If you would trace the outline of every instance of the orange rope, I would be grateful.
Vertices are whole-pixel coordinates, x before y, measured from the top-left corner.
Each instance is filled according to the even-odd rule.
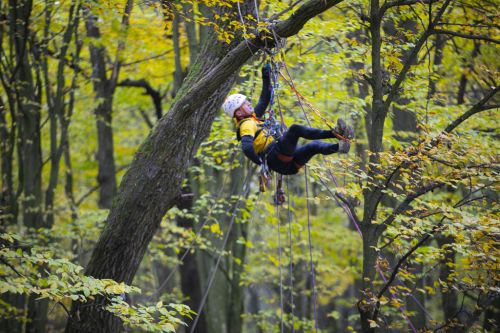
[[[321,113],[301,94],[298,91],[294,85],[294,84],[289,81],[280,71],[279,73],[280,75],[283,79],[290,87],[297,97],[299,99],[308,107],[322,120],[338,139],[346,141],[351,142],[351,140],[343,136],[336,131],[335,130],[333,126],[331,126],[327,119],[321,115]]]

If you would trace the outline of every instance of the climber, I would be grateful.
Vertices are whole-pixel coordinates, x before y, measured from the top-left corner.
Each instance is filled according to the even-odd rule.
[[[350,140],[354,135],[353,127],[345,123],[342,119],[338,119],[337,124],[333,130],[323,130],[295,124],[291,125],[283,135],[276,139],[270,134],[268,129],[263,127],[264,123],[261,119],[271,99],[272,89],[270,78],[270,67],[267,65],[262,68],[262,78],[263,84],[261,94],[255,109],[243,94],[235,94],[228,96],[222,106],[225,114],[234,119],[236,127],[237,137],[241,142],[241,147],[246,157],[258,165],[266,162],[269,169],[284,175],[296,174],[314,155],[319,154],[327,155],[335,153],[348,153],[350,148]],[[296,146],[300,137],[311,140],[335,138],[335,133],[348,140],[340,140],[338,144],[328,143],[320,141],[314,141],[301,146]]]

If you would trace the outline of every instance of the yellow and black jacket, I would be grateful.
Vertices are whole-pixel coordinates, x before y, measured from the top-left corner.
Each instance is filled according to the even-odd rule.
[[[259,155],[262,155],[274,140],[272,136],[268,135],[267,131],[263,127],[263,121],[259,119],[263,116],[270,101],[272,91],[269,74],[265,75],[263,70],[263,82],[262,89],[258,104],[257,104],[251,117],[245,118],[235,122],[237,139],[241,142],[241,147],[246,157],[259,165],[262,163]]]

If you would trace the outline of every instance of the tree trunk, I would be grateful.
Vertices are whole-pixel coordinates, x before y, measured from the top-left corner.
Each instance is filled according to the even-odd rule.
[[[240,40],[236,40],[230,44],[217,41],[216,36],[209,37],[177,96],[171,109],[161,120],[138,150],[134,160],[123,178],[118,195],[108,217],[105,226],[84,274],[99,278],[110,278],[116,281],[131,283],[149,243],[166,211],[173,206],[178,195],[187,167],[200,144],[208,135],[213,121],[224,98],[231,88],[239,69],[263,43],[259,39],[252,40],[251,46]],[[103,299],[95,299],[84,304],[74,303],[71,310],[72,319],[68,321],[66,332],[119,332],[123,328],[120,320],[102,309]],[[287,20],[277,24],[275,30],[279,36],[287,37],[297,33],[309,19],[335,5],[341,1],[311,0],[303,5]],[[247,0],[242,7],[245,14],[253,10],[254,1]]]
[[[448,284],[450,275],[454,272],[453,268],[455,263],[455,259],[456,253],[452,246],[447,246],[451,244],[455,241],[452,236],[441,236],[436,238],[439,246],[444,253],[444,257],[441,263],[439,271],[439,278],[443,283]],[[458,310],[458,295],[456,291],[452,288],[443,288],[441,292],[442,297],[441,299],[442,305],[442,309],[444,314],[444,318],[446,322],[453,319],[456,315]]]
[[[240,284],[242,276],[244,272],[244,267],[246,255],[246,244],[238,241],[240,238],[246,242],[247,236],[248,223],[235,223],[232,231],[232,235],[230,239],[230,243],[232,247],[232,257],[229,266],[231,270],[230,290],[228,302],[228,309],[229,311],[227,321],[228,332],[235,333],[241,333],[243,328],[243,321],[241,317],[244,312],[244,289]],[[231,172],[232,188],[231,194],[242,196],[243,194],[244,167],[239,167]]]
[[[362,289],[365,293],[370,294],[374,292],[372,284],[376,276],[376,264],[378,255],[374,248],[376,247],[378,240],[378,235],[375,229],[374,225],[365,224],[362,226],[363,238],[363,263],[362,267],[363,271],[362,282]],[[370,327],[368,320],[372,318],[374,304],[366,303],[361,302],[357,305],[360,313],[362,332],[374,332],[374,329]]]
[[[196,32],[196,27],[194,14],[193,10],[193,5],[189,3],[183,3],[184,16],[190,20],[184,20],[185,28],[188,42],[189,50],[189,60],[190,58],[189,65],[194,64],[199,52],[200,42],[199,44],[199,39]]]
[[[106,50],[104,46],[99,46],[94,44],[90,44],[89,48],[92,71],[93,87],[95,94],[95,99],[97,106],[94,112],[96,117],[97,139],[97,147],[96,159],[98,163],[98,174],[97,179],[99,186],[99,197],[98,204],[100,208],[111,208],[113,197],[115,196],[117,187],[116,178],[116,170],[114,158],[112,122],[112,107],[114,90],[112,82],[107,78],[106,69],[106,62],[105,58]],[[100,39],[100,31],[96,24],[97,19],[88,8],[85,12],[87,17],[86,26],[87,32],[87,36],[93,39]]]
[[[16,67],[14,68],[15,92],[17,107],[18,142],[19,168],[19,182],[22,192],[21,212],[24,224],[28,228],[36,229],[44,227],[44,221],[42,211],[42,181],[41,177],[42,165],[41,136],[40,129],[40,106],[41,101],[40,90],[36,88],[41,86],[40,75],[33,76],[32,69],[38,70],[38,67],[30,63],[28,55],[29,51],[28,44],[30,29],[29,29],[33,5],[31,1],[26,1],[19,4],[12,0],[10,9],[11,29],[14,36],[15,46]],[[36,302],[34,298],[30,296],[28,305],[26,332],[43,332],[45,328],[47,308],[47,302]]]
[[[4,232],[6,227],[13,224],[17,219],[17,208],[15,197],[13,179],[14,143],[15,145],[16,130],[14,121],[15,117],[11,121],[9,125],[7,121],[7,113],[9,109],[12,115],[15,111],[8,106],[4,104],[2,99],[0,99],[0,159],[0,175],[1,179],[0,188],[0,232]]]

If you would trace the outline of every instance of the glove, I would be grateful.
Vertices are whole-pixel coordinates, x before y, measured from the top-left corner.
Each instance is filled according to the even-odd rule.
[[[268,78],[270,77],[271,67],[269,63],[268,63],[263,66],[261,72],[262,70],[262,78],[265,79],[263,78]]]

